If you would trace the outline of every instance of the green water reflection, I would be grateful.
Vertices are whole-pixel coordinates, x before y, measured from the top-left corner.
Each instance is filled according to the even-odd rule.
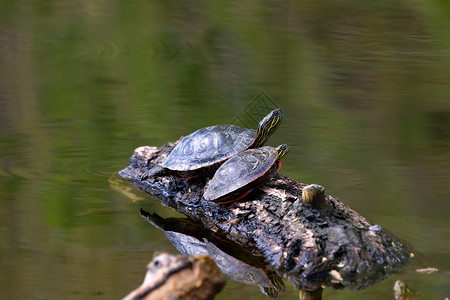
[[[392,285],[398,277],[431,299],[449,298],[450,236],[448,183],[450,179],[450,6],[445,0],[409,2],[377,1],[330,1],[232,2],[80,1],[1,1],[0,20],[0,235],[0,250],[0,297],[14,299],[60,299],[121,298],[143,279],[144,267],[155,251],[177,252],[161,232],[148,226],[139,216],[139,208],[144,207],[167,217],[178,215],[137,191],[122,191],[128,185],[118,182],[115,173],[126,165],[134,148],[143,145],[161,145],[202,127],[234,120],[260,91],[264,91],[286,112],[283,124],[270,141],[271,146],[289,142],[292,152],[285,158],[281,172],[299,181],[324,185],[328,192],[411,245],[417,256],[416,262],[401,273],[363,291],[324,291],[324,299],[386,299],[392,296]],[[229,282],[218,298],[243,297],[258,299],[262,296],[256,288]],[[415,274],[415,268],[434,266],[441,270],[437,275]],[[297,292],[291,287],[279,299],[297,299]]]

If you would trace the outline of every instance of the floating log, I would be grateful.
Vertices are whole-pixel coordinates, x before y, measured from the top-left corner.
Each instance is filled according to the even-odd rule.
[[[385,278],[390,274],[397,271],[406,263],[410,256],[410,252],[404,244],[387,233],[381,226],[373,224],[332,196],[326,195],[324,189],[317,185],[308,186],[282,175],[277,175],[265,185],[253,191],[240,201],[224,206],[205,200],[202,196],[210,177],[183,179],[167,176],[141,180],[141,175],[147,170],[159,164],[170,152],[177,143],[170,143],[160,147],[143,146],[136,149],[130,159],[130,165],[118,173],[123,177],[150,195],[160,200],[162,204],[170,207],[185,215],[190,219],[200,223],[207,229],[224,237],[263,256],[270,267],[282,277],[286,278],[298,288],[314,291],[323,285],[335,288],[344,288],[359,289],[375,283]]]

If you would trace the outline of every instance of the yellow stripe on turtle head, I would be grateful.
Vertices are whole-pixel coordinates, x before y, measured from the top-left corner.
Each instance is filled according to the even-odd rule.
[[[277,160],[280,160],[289,152],[290,148],[291,147],[287,144],[283,144],[276,147],[277,152],[278,152],[276,161]]]
[[[271,112],[262,120],[260,122],[257,129],[257,135],[253,144],[252,148],[257,148],[263,146],[267,140],[271,135],[279,126],[283,117],[283,112],[281,108],[277,108]]]

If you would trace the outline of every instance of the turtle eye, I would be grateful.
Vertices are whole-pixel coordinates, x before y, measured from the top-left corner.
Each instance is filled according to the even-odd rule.
[[[159,268],[161,265],[161,263],[159,259],[156,259],[153,263],[153,267],[155,268]]]

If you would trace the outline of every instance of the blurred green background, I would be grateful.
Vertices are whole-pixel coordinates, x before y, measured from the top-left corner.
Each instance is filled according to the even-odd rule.
[[[450,296],[450,222],[449,218],[450,144],[450,3],[444,0],[388,1],[171,1],[7,1],[0,2],[0,241],[0,297],[6,299],[116,299],[124,296],[144,279],[145,266],[155,251],[177,252],[162,233],[141,219],[138,212],[141,207],[167,217],[179,215],[119,179],[116,172],[128,165],[128,158],[136,147],[144,145],[161,145],[206,126],[231,122],[243,116],[243,111],[263,91],[286,112],[283,123],[268,145],[290,144],[291,148],[280,172],[301,182],[322,184],[329,193],[410,245],[417,257],[404,271],[360,292],[324,290],[324,299],[393,299],[392,288],[395,279],[401,279],[428,299],[443,299]],[[264,298],[257,288],[229,281],[217,299]],[[279,299],[298,299],[297,292],[290,284]],[[415,268],[436,267],[440,272],[430,275],[416,273]]]

